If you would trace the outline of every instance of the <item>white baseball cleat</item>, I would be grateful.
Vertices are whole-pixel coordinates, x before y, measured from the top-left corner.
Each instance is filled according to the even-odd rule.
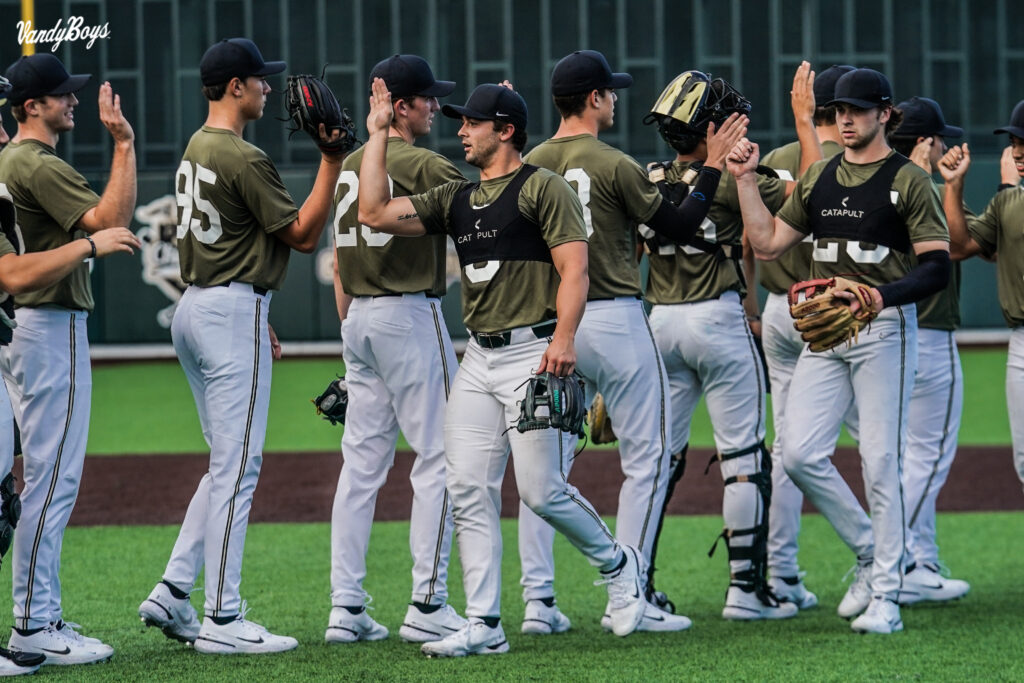
[[[193,643],[199,635],[200,625],[197,613],[187,598],[175,598],[164,583],[160,581],[139,607],[138,612],[141,619],[146,625],[160,628],[164,635],[171,639],[187,643]]]
[[[31,674],[37,671],[42,663],[45,661],[45,656],[41,654],[18,652],[12,652],[4,648],[0,647],[0,677],[14,676]]]
[[[350,643],[360,641],[374,641],[386,639],[389,635],[388,629],[374,620],[369,614],[365,607],[354,615],[348,608],[341,606],[336,606],[331,609],[329,624],[325,633],[325,641],[329,643]]]
[[[793,603],[800,609],[806,609],[816,606],[818,602],[817,596],[806,588],[800,575],[784,577],[771,576],[769,583],[772,593],[781,601]]]
[[[272,634],[264,626],[245,619],[247,608],[243,601],[242,610],[233,621],[222,625],[216,623],[209,617],[204,618],[200,631],[194,643],[194,649],[198,652],[206,654],[259,654],[283,652],[294,649],[298,646],[297,640],[291,637]]]
[[[899,605],[909,605],[921,602],[944,602],[958,599],[969,593],[970,585],[966,581],[944,577],[940,574],[937,567],[926,564],[919,564],[905,574],[902,587],[899,593]]]
[[[568,617],[561,612],[552,597],[552,604],[549,606],[539,599],[527,601],[521,629],[524,634],[544,635],[562,633],[568,631],[571,627],[571,622]]]
[[[410,604],[399,632],[400,639],[407,642],[430,642],[440,640],[458,631],[466,625],[467,620],[457,613],[455,609],[446,604],[433,612],[427,613],[422,612],[416,605]],[[384,628],[378,624],[378,628]],[[387,633],[385,628],[385,637]]]
[[[844,581],[851,573],[855,574],[853,580],[837,609],[838,616],[849,619],[861,614],[868,606],[871,600],[871,574],[873,567],[873,563],[869,562],[865,564],[856,564],[844,577]]]
[[[464,627],[457,632],[441,640],[424,643],[421,648],[422,652],[429,657],[460,657],[477,654],[482,655],[501,654],[509,651],[509,646],[502,627],[500,623],[494,627],[490,627],[479,618],[471,618]]]
[[[727,591],[725,603],[722,614],[723,618],[731,620],[749,621],[767,619],[784,619],[796,616],[799,610],[794,603],[780,601],[775,605],[765,604],[751,586],[730,585]]]
[[[670,613],[647,601],[642,618],[636,630],[638,632],[670,632],[688,630],[692,625],[692,621],[687,617]],[[601,618],[601,627],[608,632],[612,630],[610,615],[606,614]]]
[[[851,623],[851,627],[855,632],[866,633],[889,634],[903,630],[903,623],[901,619],[899,606],[893,601],[879,597],[873,597],[865,611]]]
[[[14,628],[7,647],[14,652],[35,653],[45,655],[44,665],[68,665],[96,663],[109,660],[114,653],[113,648],[98,641],[93,643],[71,637],[57,630],[52,623],[45,627],[28,635],[22,635]]]
[[[630,546],[621,546],[625,557],[625,563],[613,576],[602,575],[606,577],[595,582],[595,585],[606,585],[609,599],[605,612],[609,617],[613,633],[618,636],[626,636],[636,630],[643,617],[646,601],[642,584],[642,567],[640,557],[636,549]]]
[[[52,623],[54,628],[63,635],[77,642],[92,645],[98,645],[102,644],[102,640],[92,637],[86,636],[78,631],[82,628],[78,623],[68,622],[60,619]]]

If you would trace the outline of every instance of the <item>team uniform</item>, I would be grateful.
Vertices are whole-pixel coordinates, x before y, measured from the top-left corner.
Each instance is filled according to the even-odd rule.
[[[787,475],[783,465],[784,441],[783,436],[790,381],[801,352],[806,345],[795,328],[789,311],[788,292],[791,284],[809,279],[813,247],[812,239],[808,237],[774,261],[764,261],[759,264],[760,283],[768,292],[762,317],[762,341],[772,394],[772,411],[775,437],[772,446],[772,498],[769,512],[768,563],[773,588],[780,597],[796,589],[791,579],[801,577],[797,556],[803,494]],[[793,142],[767,153],[760,163],[774,170],[783,180],[794,181],[798,178],[801,159],[800,142]],[[828,159],[843,151],[843,146],[827,139],[821,143],[824,158]],[[807,596],[796,596],[801,607],[809,607]]]
[[[637,225],[651,219],[663,200],[658,190],[634,159],[588,134],[548,140],[535,148],[525,157],[525,162],[555,171],[577,187],[589,239],[588,271],[590,280],[587,307],[576,334],[577,370],[585,379],[588,406],[597,391],[603,395],[620,444],[621,464],[625,479],[620,491],[615,534],[620,542],[638,548],[649,563],[660,511],[664,502],[671,452],[671,425],[664,420],[670,409],[667,377],[640,296],[640,270],[636,259]],[[519,539],[524,601],[553,597],[554,562],[552,551],[554,529],[521,503]]]
[[[475,643],[473,651],[484,653],[506,652],[509,648],[497,619],[500,614],[502,540],[500,525],[500,486],[511,449],[520,496],[526,504],[568,538],[592,565],[605,572],[610,597],[617,588],[615,572],[638,592],[642,561],[633,549],[621,548],[593,508],[566,479],[567,464],[572,455],[571,436],[556,429],[519,432],[515,427],[528,378],[537,368],[554,332],[559,276],[551,261],[550,250],[560,245],[587,239],[580,204],[568,184],[553,172],[524,164],[512,173],[475,184],[465,181],[448,183],[410,199],[428,234],[451,234],[461,263],[464,321],[472,334],[448,401],[445,429],[448,491],[451,496],[463,570],[469,625],[461,634]],[[425,643],[423,652],[432,654],[467,654],[457,635],[436,643]]]
[[[982,214],[968,222],[969,235],[981,248],[983,256],[992,257],[997,254],[996,269],[999,300],[1005,320],[1012,331],[1009,344],[1006,379],[1006,392],[1014,456],[1014,465],[1020,479],[1024,484],[1024,291],[1020,286],[1024,273],[1024,243],[1021,239],[1020,226],[1024,224],[1024,189],[1019,186],[998,192]]]
[[[410,477],[413,495],[409,542],[413,558],[412,603],[444,609],[450,629],[442,633],[433,632],[436,625],[423,624],[414,605],[410,607],[400,635],[407,640],[434,640],[460,628],[463,621],[447,605],[447,574],[452,537],[452,517],[445,481],[444,438],[444,410],[457,367],[457,359],[442,316],[439,297],[446,291],[446,236],[442,234],[411,238],[375,232],[358,223],[358,173],[364,150],[357,150],[344,161],[335,199],[335,238],[339,271],[345,293],[354,297],[342,327],[349,399],[342,442],[344,459],[332,513],[332,603],[335,607],[327,638],[340,641],[386,638],[388,630],[372,621],[363,611],[341,610],[353,606],[362,607],[367,596],[363,588],[367,553],[377,494],[394,462],[394,451],[400,427],[417,456]],[[399,137],[388,138],[388,167],[394,196],[408,196],[463,177],[449,161],[434,152],[415,147]]]
[[[839,606],[839,615],[850,618],[866,608],[872,597],[896,602],[903,584],[905,536],[904,499],[900,472],[906,442],[909,405],[917,362],[917,318],[914,304],[884,308],[868,329],[860,332],[858,343],[819,353],[803,350],[793,374],[785,410],[801,418],[784,423],[784,464],[789,475],[858,557],[857,578]],[[819,278],[857,272],[857,280],[873,288],[902,278],[911,268],[913,243],[949,239],[940,202],[929,176],[903,156],[891,152],[885,159],[869,164],[850,164],[841,154],[811,166],[777,216],[795,229],[815,239],[810,277]],[[840,425],[852,400],[860,420],[859,441],[870,519],[831,461]]]
[[[271,386],[271,350],[267,318],[272,294],[284,281],[290,249],[272,233],[291,224],[299,213],[267,155],[229,130],[204,126],[192,136],[176,175],[176,192],[181,212],[178,235],[182,279],[188,284],[175,313],[171,328],[173,344],[194,396],[204,436],[210,448],[210,466],[191,500],[161,583],[154,590],[151,600],[168,584],[186,593],[192,590],[205,566],[205,619],[201,630],[193,615],[185,614],[185,631],[173,637],[196,639],[196,649],[205,652],[223,651],[207,627],[245,612],[239,592],[244,542],[253,495],[261,466]],[[286,640],[256,628],[250,637]]]
[[[655,243],[651,245],[649,278],[645,297],[652,304],[651,323],[657,344],[666,364],[670,388],[672,453],[680,453],[688,443],[692,416],[702,392],[705,396],[725,485],[722,507],[731,578],[723,617],[737,619],[793,616],[797,608],[779,603],[769,594],[765,581],[767,522],[771,488],[769,455],[765,446],[765,380],[760,359],[740,301],[747,291],[739,266],[742,227],[736,183],[731,175],[724,174],[698,236],[705,245],[718,246],[720,250],[707,251],[696,246]],[[785,181],[761,176],[757,182],[768,209],[774,211],[785,201]],[[693,163],[676,161],[664,169],[666,186],[680,185]]]
[[[13,650],[32,646],[27,636],[23,642],[17,628],[29,633],[50,629],[73,633],[62,620],[60,569],[60,555],[64,532],[77,497],[86,450],[92,384],[86,321],[94,305],[86,262],[53,286],[16,297],[18,326],[9,345],[3,348],[0,362],[22,438],[25,486],[22,495],[22,518],[14,542],[13,567],[15,632],[10,642]],[[0,155],[0,182],[13,200],[26,252],[38,252],[62,246],[81,236],[75,227],[84,214],[100,202],[84,178],[58,156],[52,147],[31,138],[21,142],[9,144]],[[97,641],[93,656],[108,659],[114,649]]]

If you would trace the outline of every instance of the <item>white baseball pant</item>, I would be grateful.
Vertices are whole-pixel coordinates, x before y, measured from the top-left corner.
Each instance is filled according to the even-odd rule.
[[[349,400],[341,445],[344,458],[332,512],[331,586],[333,606],[363,606],[365,595],[366,560],[377,495],[394,462],[394,451],[400,428],[416,455],[410,477],[413,493],[409,540],[413,561],[412,602],[443,605],[447,600],[447,572],[452,539],[452,516],[445,483],[444,435],[444,410],[458,365],[442,314],[439,300],[420,294],[354,298],[343,326],[344,356]]]
[[[261,466],[271,387],[271,350],[268,329],[268,314],[272,293],[257,294],[249,284],[232,283],[227,287],[188,287],[178,305],[172,323],[172,341],[193,393],[203,433],[210,450],[210,468],[201,480],[187,511],[162,579],[186,591],[192,589],[205,565],[205,615],[216,618],[238,614],[242,602],[239,593],[244,545],[250,509]]]
[[[510,448],[519,494],[528,507],[562,534],[598,569],[611,570],[618,560],[619,545],[590,503],[566,480],[567,462],[572,456],[570,435],[551,428],[520,433],[516,428],[528,378],[538,367],[549,340],[536,338],[530,328],[513,329],[511,345],[486,350],[471,338],[454,382],[446,413],[445,436],[448,488],[452,502],[467,602],[467,617],[500,616],[502,540],[500,524],[501,486]]]
[[[906,525],[901,477],[901,462],[905,448],[910,399],[917,363],[917,333],[916,308],[912,305],[884,309],[867,330],[862,330],[857,343],[818,353],[803,350],[793,375],[786,407],[787,414],[801,418],[787,420],[784,426],[785,449],[783,459],[787,473],[831,524],[860,561],[874,559],[871,582],[874,595],[895,601],[902,585]],[[870,519],[831,461],[841,424],[853,399],[859,419],[859,447]]]
[[[667,376],[641,301],[632,296],[617,299],[589,302],[576,335],[577,370],[585,379],[588,406],[598,390],[604,397],[610,419],[620,443],[621,466],[625,477],[619,496],[615,533],[619,542],[638,548],[649,564],[660,512],[664,502],[671,460],[671,435],[666,416],[670,414]],[[554,562],[552,547],[555,530],[521,503],[519,514],[519,548],[522,570],[523,597],[526,601],[554,596]],[[572,463],[571,459],[566,468],[567,475]]]
[[[1024,326],[1018,326],[1012,330],[1009,344],[1006,377],[1006,394],[1010,425],[1014,465],[1019,478],[1024,485]]]
[[[41,628],[61,618],[60,555],[64,532],[78,494],[87,443],[92,383],[86,325],[87,313],[54,307],[19,308],[13,342],[2,351],[2,367],[13,410],[21,428],[25,486],[21,494],[22,515],[13,545],[13,590],[15,626],[24,629]]]

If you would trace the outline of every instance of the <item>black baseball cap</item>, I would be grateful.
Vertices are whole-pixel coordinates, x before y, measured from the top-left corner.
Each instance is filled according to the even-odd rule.
[[[834,98],[824,105],[829,106],[844,103],[863,109],[869,109],[881,106],[891,106],[893,102],[893,94],[891,85],[885,75],[875,70],[867,68],[857,68],[842,75],[836,82]]]
[[[592,50],[579,50],[561,59],[554,67],[551,78],[552,95],[558,96],[589,92],[593,90],[608,88],[616,89],[627,88],[634,82],[632,76],[627,73],[613,73],[606,59],[602,53]]]
[[[260,51],[253,41],[245,38],[233,38],[219,41],[207,50],[200,61],[200,72],[202,85],[211,86],[229,82],[234,76],[242,79],[252,76],[265,76],[279,73],[285,70],[287,64],[283,61],[265,62]]]
[[[944,137],[962,137],[964,132],[962,128],[946,124],[941,108],[938,103],[930,98],[916,96],[895,106],[902,112],[903,118],[901,124],[893,133],[894,135],[912,137],[927,137],[935,135],[940,135]]]
[[[1010,124],[994,131],[995,134],[1000,134],[1007,133],[1016,137],[1024,139],[1024,100],[1021,100],[1014,108],[1011,115]]]
[[[855,70],[856,67],[849,65],[833,65],[816,75],[813,85],[813,93],[818,107],[827,106],[826,104],[835,98],[835,85],[839,78],[846,73]]]
[[[41,53],[22,57],[8,67],[4,76],[12,83],[8,99],[13,106],[23,104],[26,100],[49,95],[59,95],[76,92],[84,86],[92,76],[88,74],[70,75],[60,60],[50,53]]]
[[[442,97],[450,95],[455,89],[455,82],[437,80],[434,75],[427,61],[421,57],[409,54],[403,55],[397,54],[376,64],[370,74],[370,84],[375,77],[383,79],[394,100],[399,98],[417,95],[429,97]]]
[[[494,120],[513,124],[517,130],[525,130],[528,119],[527,105],[519,94],[505,86],[494,84],[482,84],[475,88],[464,106],[444,105],[441,110],[445,116],[458,119],[464,116],[472,119],[485,120]]]

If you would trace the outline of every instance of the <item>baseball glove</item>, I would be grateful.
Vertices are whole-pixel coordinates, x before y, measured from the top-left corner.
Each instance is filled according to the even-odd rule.
[[[585,415],[583,382],[575,374],[562,378],[556,376],[548,372],[544,372],[529,379],[525,397],[521,402],[521,414],[517,426],[518,432],[523,432],[551,427],[575,434],[582,439],[584,435],[583,427]]]
[[[358,145],[354,123],[346,110],[342,109],[335,95],[323,80],[311,75],[288,75],[285,97],[288,118],[295,126],[292,133],[302,130],[309,134],[320,149],[325,153],[338,155],[347,153]],[[337,129],[342,132],[341,138],[331,143],[324,143],[320,136],[319,125],[323,123],[329,137]]]
[[[344,377],[339,377],[332,381],[325,390],[318,397],[311,399],[316,407],[316,414],[321,415],[334,426],[339,423],[344,424],[348,401],[347,385]]]
[[[856,343],[860,329],[865,327],[877,316],[870,290],[867,286],[841,277],[828,279],[817,279],[798,282],[791,286],[789,293],[790,312],[795,321],[794,326],[801,334],[801,338],[809,344],[809,350],[813,352],[825,351],[844,343]],[[844,291],[853,293],[860,304],[858,311],[853,313],[850,306],[851,301],[835,294]]]
[[[603,444],[612,443],[618,440],[616,435],[613,430],[610,418],[608,415],[606,405],[602,395],[597,392],[588,414],[588,422],[590,429],[590,438],[593,443],[598,444]]]

